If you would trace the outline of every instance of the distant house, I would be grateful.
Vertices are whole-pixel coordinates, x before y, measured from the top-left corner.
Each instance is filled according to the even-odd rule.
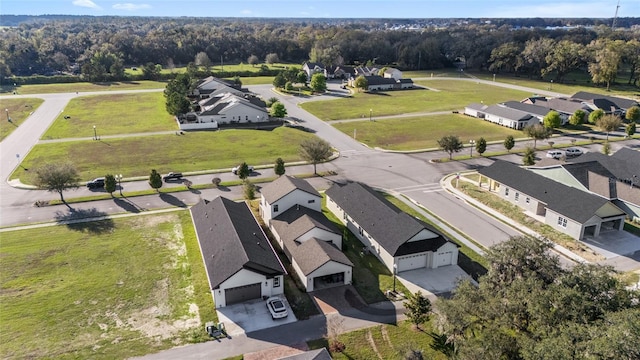
[[[402,71],[398,70],[399,69],[389,67],[384,71],[383,76],[385,78],[391,78],[397,80],[403,79],[402,78]]]
[[[602,231],[620,231],[623,227],[626,214],[609,199],[571,187],[510,163],[498,160],[491,165],[477,171],[481,175],[480,182],[484,178],[489,179],[489,191],[497,191],[502,198],[532,214],[534,218],[542,218],[543,222],[557,230],[579,240],[585,237],[598,237]]]
[[[455,243],[451,242],[435,229],[429,225],[403,212],[370,187],[361,183],[352,182],[345,184],[335,184],[326,191],[327,206],[365,246],[365,250],[375,254],[391,272],[399,272],[423,268],[437,268],[443,266],[457,264],[458,258],[458,247]]]
[[[385,78],[380,76],[374,75],[369,76],[363,76],[367,81],[367,87],[366,91],[382,91],[404,89],[409,89],[414,87],[414,82],[410,79],[401,79],[397,80],[392,78]],[[355,84],[356,78],[351,78],[348,84],[352,87],[356,87]]]
[[[484,120],[488,121],[507,127],[518,130],[524,129],[525,126],[537,124],[541,120],[527,112],[519,110],[508,108],[504,106],[492,105],[483,109],[481,113],[484,114]]]
[[[238,203],[222,197],[218,197],[211,201],[202,200],[190,209],[210,287],[217,308],[267,296],[280,295],[284,293],[283,275],[287,273],[266,236],[257,222],[247,204],[243,202]]]
[[[242,97],[232,93],[224,93],[203,99],[198,103],[199,111],[185,114],[176,118],[181,130],[192,130],[215,129],[222,125],[266,122],[270,119],[264,102],[258,98],[247,95]]]
[[[464,110],[464,114],[470,116],[478,118],[484,119],[485,115],[484,110],[488,108],[488,106],[483,104],[474,103],[470,103],[472,104],[467,105]]]
[[[640,105],[638,101],[624,98],[592,93],[581,91],[571,96],[571,99],[577,99],[590,106],[592,110],[601,109],[608,114],[614,114],[623,116],[629,108]]]
[[[338,228],[322,214],[321,207],[322,197],[307,181],[284,175],[261,189],[260,213],[263,220],[269,227],[281,248],[292,264],[293,268],[307,291],[312,291],[322,288],[352,283],[352,263],[342,252],[342,235]]]
[[[522,111],[530,114],[538,119],[541,124],[545,116],[552,110],[546,107],[514,101],[508,101],[498,105]],[[563,126],[567,121],[568,117],[564,116],[560,114],[562,121]]]
[[[245,94],[239,86],[228,80],[220,79],[211,76],[201,80],[196,84],[194,89],[190,95],[197,98],[202,99],[226,93],[231,93],[241,97]]]
[[[354,69],[355,73],[355,77],[362,75],[363,76],[378,76],[379,70],[379,68],[375,67],[359,66]]]
[[[309,62],[305,62],[302,69],[307,75],[308,80],[310,80],[313,75],[317,73],[320,73],[324,75],[325,71],[325,66],[320,63]]]
[[[335,78],[336,79],[340,79],[347,80],[355,76],[355,71],[353,67],[349,66],[345,66],[341,65],[342,66],[327,67],[324,72],[326,78],[331,79]]]

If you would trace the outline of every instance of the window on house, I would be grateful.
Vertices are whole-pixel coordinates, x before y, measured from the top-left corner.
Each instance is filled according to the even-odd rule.
[[[509,195],[509,188],[505,188],[505,196],[508,197]]]
[[[273,212],[278,212],[278,205],[276,204],[277,205],[273,205]]]
[[[247,116],[245,116],[245,120],[247,120],[248,122],[249,118],[248,116]]]
[[[516,192],[515,195],[515,201],[518,202],[519,200],[519,193]]]
[[[308,202],[309,204],[314,203],[315,203],[315,199],[310,199],[312,200],[308,200]]]
[[[359,228],[359,233],[362,237],[363,233],[363,230],[360,226]]]
[[[343,215],[343,219],[346,220],[348,219],[348,216],[346,212],[344,212]]]
[[[273,282],[273,287],[279,287],[280,285],[280,278],[278,277],[274,277]]]
[[[567,226],[567,219],[560,216],[558,218],[558,225],[564,228],[568,227]]]
[[[528,197],[527,196],[525,200],[526,204],[529,204],[530,202],[530,198]]]

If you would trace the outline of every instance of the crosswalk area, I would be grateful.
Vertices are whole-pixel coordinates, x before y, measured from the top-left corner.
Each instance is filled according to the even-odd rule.
[[[403,187],[395,188],[392,190],[403,193],[413,192],[417,192],[419,191],[425,193],[435,192],[439,192],[444,190],[439,183],[429,183],[425,184],[421,184]]]
[[[365,154],[370,154],[376,152],[373,150],[342,150],[341,149],[340,154],[342,157],[348,157]]]

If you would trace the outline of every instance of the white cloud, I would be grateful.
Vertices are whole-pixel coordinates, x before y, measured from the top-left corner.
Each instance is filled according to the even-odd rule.
[[[99,6],[91,0],[74,0],[73,3],[73,5],[77,6],[90,8],[97,9],[101,9],[101,7]]]
[[[246,15],[251,15],[254,13],[250,10],[246,9],[244,10],[243,11],[242,9],[241,14]]]
[[[123,3],[119,3],[112,5],[113,9],[121,10],[132,11],[143,9],[150,9],[151,5],[147,4],[143,4]]]

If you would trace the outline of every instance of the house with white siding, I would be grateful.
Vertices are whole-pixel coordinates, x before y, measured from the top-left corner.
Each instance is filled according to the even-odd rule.
[[[220,125],[241,124],[269,122],[270,118],[263,100],[249,95],[239,96],[233,93],[224,93],[200,100],[198,103],[199,110],[192,113],[188,113],[183,116],[178,116],[176,119],[181,130],[194,130],[217,129]]]
[[[365,246],[364,250],[375,254],[392,273],[424,268],[432,269],[449,265],[456,265],[458,260],[458,245],[452,242],[430,225],[405,213],[392,204],[380,194],[366,185],[355,182],[350,182],[345,184],[335,184],[325,192],[327,199],[327,208],[334,213]]]
[[[250,300],[284,294],[283,277],[286,271],[265,234],[245,202],[235,202],[220,196],[211,201],[203,200],[193,206],[190,210],[209,284],[216,308],[219,308]]]

